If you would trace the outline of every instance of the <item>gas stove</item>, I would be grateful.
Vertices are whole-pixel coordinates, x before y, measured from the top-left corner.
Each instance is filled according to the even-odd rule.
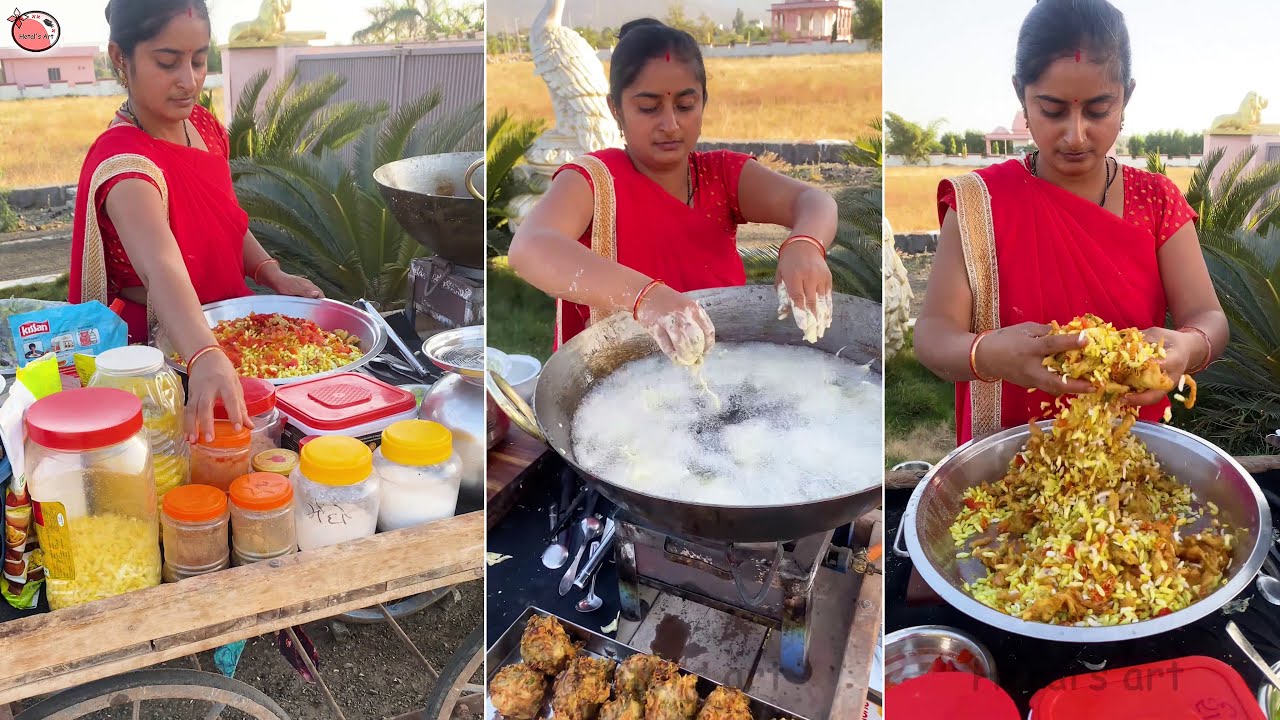
[[[812,674],[809,659],[813,625],[811,612],[822,566],[835,563],[841,549],[832,547],[832,530],[791,541],[776,543],[733,543],[675,536],[650,528],[633,516],[620,512],[617,518],[617,551],[621,611],[624,619],[641,622],[645,609],[641,601],[641,585],[719,610],[760,625],[781,631],[781,672],[792,682],[803,682]]]
[[[409,321],[417,333],[424,335],[443,330],[466,326],[480,325],[484,323],[484,269],[460,265],[436,256],[413,259],[410,270],[410,290],[405,312]]]

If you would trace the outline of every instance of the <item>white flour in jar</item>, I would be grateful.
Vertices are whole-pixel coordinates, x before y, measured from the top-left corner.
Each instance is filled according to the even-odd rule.
[[[572,453],[577,462],[597,476],[648,494],[706,505],[772,505],[819,500],[869,488],[882,482],[883,432],[882,377],[870,369],[813,348],[769,344],[721,342],[712,347],[701,373],[711,393],[687,371],[660,354],[627,364],[589,390],[572,421]]]
[[[300,550],[307,550],[341,543],[373,535],[376,529],[377,515],[365,507],[354,504],[295,500],[295,520],[298,546]]]

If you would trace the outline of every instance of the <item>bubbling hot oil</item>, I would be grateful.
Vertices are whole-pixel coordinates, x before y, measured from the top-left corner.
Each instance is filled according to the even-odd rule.
[[[883,433],[882,377],[866,367],[812,348],[761,343],[718,343],[709,352],[698,378],[660,354],[629,363],[589,390],[572,421],[573,457],[594,475],[648,494],[705,505],[773,505],[820,500],[873,487],[882,481]]]

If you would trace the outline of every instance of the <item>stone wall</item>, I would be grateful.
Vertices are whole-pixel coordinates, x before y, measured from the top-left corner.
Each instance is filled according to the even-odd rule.
[[[760,43],[748,45],[740,44],[733,46],[701,46],[703,57],[754,57],[853,54],[870,52],[869,42],[865,40],[855,40],[851,42],[830,43],[826,41],[787,43]],[[603,61],[609,61],[612,49],[598,50],[597,56]]]
[[[16,85],[0,85],[0,101],[76,96],[113,96],[126,94],[122,86],[116,80],[99,80],[94,83],[81,83],[73,85],[65,82],[51,83],[49,87],[37,86],[27,86],[21,89]],[[211,90],[222,86],[224,77],[220,74],[206,76],[204,89]]]

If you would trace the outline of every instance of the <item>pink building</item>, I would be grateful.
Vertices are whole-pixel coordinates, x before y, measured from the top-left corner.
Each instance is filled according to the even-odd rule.
[[[93,45],[67,46],[58,45],[46,51],[36,53],[17,48],[0,48],[0,68],[3,74],[3,85],[15,85],[20,89],[33,86],[48,87],[55,83],[66,83],[70,85],[95,83],[94,58],[99,48]]]
[[[984,136],[987,156],[993,154],[992,142],[1001,142],[1001,150],[1000,155],[1013,154],[1014,147],[1032,144],[1032,137],[1029,131],[1025,117],[1022,111],[1017,111],[1010,128],[999,127]]]
[[[834,26],[838,40],[847,40],[852,38],[852,25],[855,12],[855,0],[784,0],[771,6],[772,32],[774,37],[778,37],[785,33],[793,40],[830,40]]]

